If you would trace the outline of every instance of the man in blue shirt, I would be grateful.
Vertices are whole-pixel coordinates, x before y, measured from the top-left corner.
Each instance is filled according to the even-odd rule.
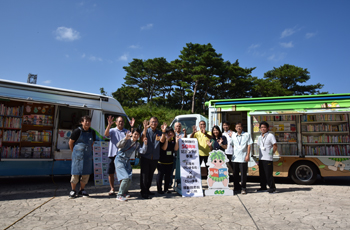
[[[114,118],[115,117],[109,116],[107,120],[108,120],[108,125],[106,128],[104,135],[110,139],[109,146],[109,151],[108,156],[109,158],[107,171],[110,185],[110,190],[109,195],[115,195],[114,184],[115,165],[114,162],[116,156],[118,152],[117,144],[120,140],[124,139],[126,134],[128,130],[124,128],[124,120],[122,116],[118,116],[115,121],[116,127],[117,128],[111,128]],[[134,117],[130,122],[131,127],[132,129],[135,121]]]
[[[162,132],[158,130],[157,131],[158,121],[157,117],[152,117],[149,122],[146,119],[143,123],[144,129],[141,138],[142,142],[147,137],[147,152],[141,156],[141,174],[140,178],[141,196],[145,199],[150,199],[150,195],[154,195],[154,193],[151,193],[150,190],[151,185],[155,169],[156,169],[160,155],[160,142],[164,143],[166,139],[166,129],[167,125],[165,123],[161,126]]]
[[[241,122],[237,122],[235,128],[237,132],[232,134],[232,139],[231,143],[234,147],[233,155],[232,158],[234,174],[234,189],[235,193],[238,193],[241,189],[241,194],[245,195],[246,193],[246,186],[247,176],[248,162],[250,158],[250,154],[251,144],[253,144],[252,138],[251,138],[250,134],[243,131],[242,123]],[[241,185],[239,185],[239,171],[241,174]]]

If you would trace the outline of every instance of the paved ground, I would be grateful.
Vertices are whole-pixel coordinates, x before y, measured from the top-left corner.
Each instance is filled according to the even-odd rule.
[[[293,184],[289,179],[276,178],[278,193],[272,195],[267,193],[253,193],[260,186],[256,178],[249,178],[248,189],[248,195],[243,195],[223,197],[183,198],[175,193],[168,195],[156,195],[150,200],[141,199],[139,193],[139,170],[134,170],[134,180],[131,192],[131,199],[127,202],[120,202],[107,195],[108,187],[93,187],[90,181],[87,188],[92,198],[79,198],[72,200],[67,199],[70,190],[69,177],[54,177],[55,185],[49,177],[0,178],[0,229],[4,229],[14,223],[16,223],[7,229],[187,229],[326,229],[350,229],[350,199],[350,178],[329,178],[325,180],[319,179],[315,185],[302,186]],[[204,189],[207,182],[203,179]],[[155,191],[155,185],[151,189]],[[55,193],[56,197],[51,199]],[[21,219],[25,214],[29,214]]]

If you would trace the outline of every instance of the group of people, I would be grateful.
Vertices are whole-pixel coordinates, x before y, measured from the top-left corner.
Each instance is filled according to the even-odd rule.
[[[173,173],[176,166],[176,157],[179,147],[179,139],[187,136],[186,129],[182,129],[181,124],[177,122],[172,129],[165,123],[161,125],[161,130],[157,129],[159,123],[156,116],[143,122],[143,131],[134,127],[135,119],[130,120],[131,130],[124,129],[124,119],[120,116],[116,118],[108,116],[108,123],[104,135],[110,139],[108,158],[109,159],[107,171],[109,178],[110,190],[109,195],[116,195],[118,201],[126,201],[130,196],[128,192],[132,179],[132,168],[130,162],[130,158],[133,154],[140,155],[141,172],[140,180],[141,197],[149,200],[153,194],[150,189],[155,169],[159,170],[156,181],[158,194],[170,193],[169,189],[173,182]],[[230,130],[230,122],[223,122],[223,133],[218,126],[214,126],[211,132],[206,131],[206,122],[202,120],[199,124],[199,130],[194,126],[190,138],[198,139],[199,160],[207,165],[209,152],[213,150],[222,150],[230,161],[226,164],[233,172],[235,193],[247,194],[246,186],[248,163],[250,156],[251,145],[253,142],[249,133],[243,131],[242,122],[237,122],[235,126],[236,133]],[[84,189],[92,172],[92,149],[93,143],[96,139],[96,133],[91,128],[91,117],[84,115],[81,119],[81,126],[73,131],[70,138],[69,145],[72,152],[71,186],[70,199],[78,196],[89,197],[88,193]],[[260,192],[267,191],[273,194],[276,189],[272,175],[273,171],[272,157],[277,148],[276,140],[273,134],[268,132],[269,124],[263,121],[260,125],[261,135],[258,140],[259,154],[260,189],[256,190]],[[114,176],[116,172],[120,184],[118,193],[116,194],[114,183]],[[76,193],[76,185],[80,180],[80,190]],[[114,122],[117,127],[111,128]]]
[[[224,152],[228,159],[227,166],[233,173],[234,194],[240,193],[244,195],[247,194],[246,184],[247,180],[248,163],[250,159],[251,146],[253,143],[251,136],[248,132],[243,132],[243,126],[241,122],[236,122],[235,127],[236,132],[230,130],[230,123],[226,121],[223,124],[223,133],[217,125],[214,125],[211,132],[206,131],[206,122],[202,120],[199,124],[200,129],[198,132],[195,125],[193,127],[193,131],[189,138],[197,138],[198,142],[198,147],[200,158],[200,165],[203,161],[207,165],[209,153],[214,150],[220,150]],[[260,188],[256,192],[264,192],[275,193],[276,189],[273,176],[273,155],[277,149],[277,145],[275,137],[273,134],[268,132],[269,128],[269,124],[263,120],[259,125],[261,136],[259,136],[257,144],[259,148],[259,162]]]

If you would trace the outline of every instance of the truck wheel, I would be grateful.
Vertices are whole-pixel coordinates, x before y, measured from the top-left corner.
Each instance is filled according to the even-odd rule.
[[[312,184],[316,181],[317,177],[318,171],[316,167],[313,163],[305,161],[301,161],[303,162],[297,162],[292,166],[291,171],[291,177],[293,181],[297,184],[307,185]]]

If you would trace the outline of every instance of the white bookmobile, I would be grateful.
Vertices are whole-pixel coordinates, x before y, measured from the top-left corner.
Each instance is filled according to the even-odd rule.
[[[216,100],[205,102],[209,109],[208,113],[209,119],[209,127],[216,125],[222,128],[223,121],[227,121],[231,123],[231,129],[234,130],[236,122],[241,121],[245,131],[249,132],[252,136],[254,143],[251,155],[253,156],[248,165],[248,172],[249,176],[258,176],[259,172],[257,163],[259,154],[257,143],[259,133],[259,122],[264,121],[268,122],[270,127],[270,132],[274,134],[276,138],[278,147],[278,154],[274,155],[273,173],[275,177],[291,177],[293,181],[299,184],[311,184],[315,182],[317,175],[324,177],[337,176],[350,176],[350,146],[349,125],[350,103],[350,94],[332,94],[328,95],[315,95],[251,98]]]
[[[103,136],[109,115],[115,116],[120,115],[128,118],[119,102],[111,97],[95,94],[56,88],[32,84],[4,80],[0,80],[0,176],[35,175],[61,175],[70,174],[71,166],[71,152],[68,145],[69,138],[73,130],[79,126],[80,118],[85,115],[89,115],[92,117],[91,128],[95,130],[99,140],[104,140]]]

